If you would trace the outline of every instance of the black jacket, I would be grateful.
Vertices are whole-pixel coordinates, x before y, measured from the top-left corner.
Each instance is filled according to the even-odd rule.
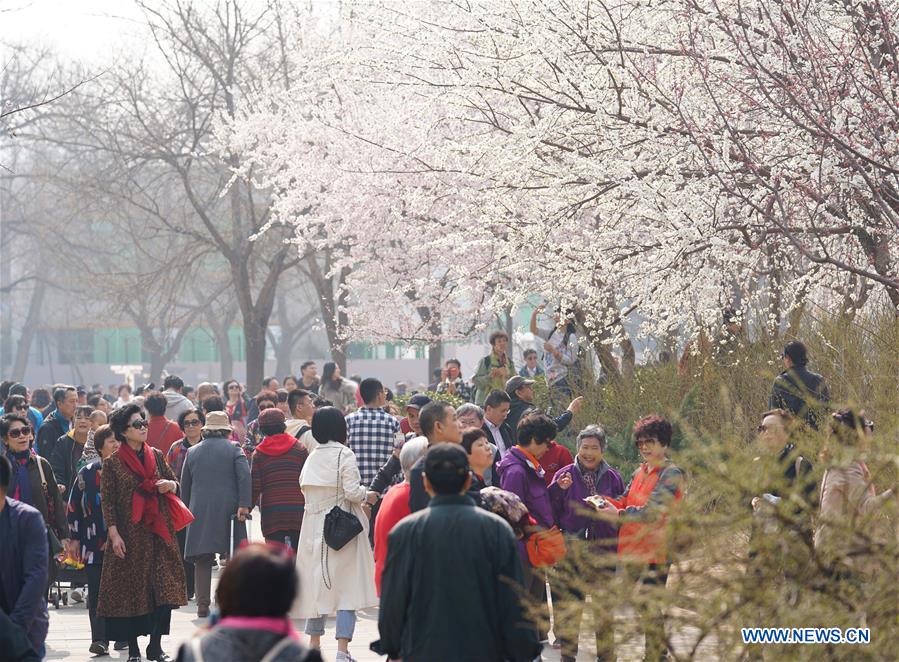
[[[511,407],[504,425],[509,427],[511,432],[513,441],[512,445],[517,444],[517,427],[520,420],[526,411],[530,409],[536,409],[533,403],[526,402],[515,396],[512,396]],[[571,412],[566,410],[559,416],[553,419],[557,427],[559,432],[566,428],[572,420],[573,416]],[[490,437],[488,432],[488,438],[492,441]]]
[[[516,444],[515,435],[508,423],[509,422],[505,422],[499,427],[502,439],[505,443],[505,449],[499,449],[502,455]],[[482,429],[486,435],[487,440],[491,443],[495,443],[495,440],[491,431],[486,421],[482,424]]]
[[[424,509],[429,505],[430,500],[430,496],[424,488],[423,480],[423,476],[425,457],[422,457],[415,463],[410,471],[409,481],[410,483],[410,490],[409,503],[411,512],[414,513]]]
[[[782,408],[805,420],[812,427],[817,429],[822,416],[824,407],[830,400],[829,390],[822,376],[809,370],[804,366],[795,366],[779,374],[774,381],[768,403],[769,409]]]
[[[80,454],[76,457],[74,453],[77,441],[68,433],[61,436],[56,442],[51,453],[49,460],[58,484],[64,486],[63,499],[67,501],[77,474],[77,466],[80,459]]]
[[[67,433],[69,426],[68,422],[60,415],[58,411],[53,411],[44,421],[38,433],[36,444],[36,452],[41,456],[49,460],[58,439]]]
[[[373,651],[407,662],[439,660],[443,662],[500,662],[508,660],[533,660],[542,651],[534,626],[526,620],[517,594],[523,590],[523,574],[512,528],[499,517],[476,507],[468,496],[435,496],[427,509],[402,520],[389,535],[388,555],[383,576],[378,626],[381,639],[371,645]]]

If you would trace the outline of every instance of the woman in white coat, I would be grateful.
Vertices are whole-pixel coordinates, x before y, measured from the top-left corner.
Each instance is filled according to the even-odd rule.
[[[307,618],[305,632],[310,638],[310,646],[319,649],[326,616],[336,611],[337,662],[354,662],[347,649],[355,628],[356,610],[372,607],[378,604],[374,580],[374,561],[368,533],[369,526],[368,517],[362,506],[367,492],[366,486],[362,485],[355,454],[345,446],[347,435],[344,414],[333,406],[316,410],[312,420],[312,434],[319,444],[307,458],[300,476],[300,485],[305,497],[304,519],[298,543],[297,562],[300,579],[300,592],[294,616]],[[364,530],[337,552],[323,543],[324,517],[336,504],[357,516]]]

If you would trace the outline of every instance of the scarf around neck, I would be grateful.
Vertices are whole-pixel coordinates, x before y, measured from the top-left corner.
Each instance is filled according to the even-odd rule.
[[[6,455],[13,467],[16,476],[15,483],[16,487],[12,494],[9,494],[12,498],[30,505],[34,503],[32,498],[30,481],[28,473],[28,461],[34,453],[33,449],[29,449],[19,452],[13,451],[7,446],[5,450]]]
[[[175,532],[183,528],[195,518],[176,495],[170,492],[160,495],[156,486],[158,479],[155,451],[145,442],[142,449],[143,461],[127,443],[123,443],[117,452],[126,468],[140,480],[133,493],[131,523],[139,522],[167,542],[172,539],[163,512],[163,508],[169,513]],[[162,496],[162,505],[160,505],[160,496]]]

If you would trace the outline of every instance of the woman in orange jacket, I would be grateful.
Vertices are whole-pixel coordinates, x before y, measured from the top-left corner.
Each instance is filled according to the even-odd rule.
[[[682,498],[684,475],[668,456],[672,435],[672,425],[661,416],[653,415],[638,420],[634,426],[635,443],[643,461],[634,474],[623,495],[614,499],[604,499],[602,506],[597,508],[601,516],[619,522],[618,553],[623,565],[640,585],[666,586],[670,563],[666,541],[666,528],[668,509]],[[644,660],[666,659],[667,655],[665,644],[664,619],[661,609],[649,605],[641,608],[646,644]]]

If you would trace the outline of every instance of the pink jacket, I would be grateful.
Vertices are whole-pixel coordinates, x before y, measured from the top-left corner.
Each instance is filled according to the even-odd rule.
[[[873,570],[872,565],[877,561],[866,553],[869,547],[869,540],[883,540],[890,535],[889,523],[881,513],[884,503],[894,494],[890,489],[877,496],[867,467],[861,460],[855,460],[847,467],[834,467],[827,470],[823,476],[820,491],[820,508],[814,536],[814,548],[826,562],[833,564],[841,563],[852,570],[865,574]]]

